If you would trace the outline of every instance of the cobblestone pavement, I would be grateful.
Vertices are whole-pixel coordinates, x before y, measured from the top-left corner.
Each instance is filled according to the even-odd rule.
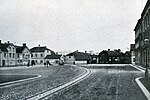
[[[62,91],[56,93],[52,95],[47,98],[49,100],[146,100],[146,98],[138,86],[135,81],[135,78],[139,77],[144,76],[144,73],[141,72],[134,68],[129,65],[120,66],[116,66],[110,65],[112,66],[87,66],[87,68],[91,70],[92,74],[88,78],[77,84],[69,88]],[[84,67],[86,67],[85,65]]]

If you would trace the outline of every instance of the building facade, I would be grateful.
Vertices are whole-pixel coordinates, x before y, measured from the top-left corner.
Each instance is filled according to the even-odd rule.
[[[1,43],[1,39],[0,41],[0,58],[1,62],[0,60],[0,66],[12,66],[16,65],[16,48],[14,44],[9,42],[9,41],[6,43]]]
[[[75,51],[71,53],[70,53],[65,56],[64,62],[67,64],[87,64],[91,63],[91,58],[90,54],[89,54],[85,52],[86,53],[82,52]]]
[[[48,55],[44,58],[46,63],[48,61],[50,64],[54,65],[55,64],[59,64],[59,63],[61,59],[61,56],[63,55],[59,55],[53,54],[52,55]]]
[[[135,64],[143,66],[146,66],[146,62],[149,66],[150,64],[150,47],[149,49],[150,45],[149,47],[150,41],[149,42],[150,38],[150,0],[148,0],[141,15],[141,17],[138,21],[136,25],[134,30],[135,32]],[[147,44],[145,40],[148,40],[148,42]]]
[[[38,47],[34,47],[30,49],[31,55],[31,61],[33,61],[37,64],[44,64],[45,60],[44,62],[44,58],[48,55],[56,54],[51,50],[49,49],[45,46],[41,47],[40,44]]]
[[[27,65],[28,63],[29,61],[30,63],[30,56],[31,54],[29,48],[25,45],[27,44],[23,43],[23,46],[16,46],[16,55],[17,65]]]
[[[131,63],[134,64],[135,64],[135,44],[131,44],[130,47],[131,59]]]

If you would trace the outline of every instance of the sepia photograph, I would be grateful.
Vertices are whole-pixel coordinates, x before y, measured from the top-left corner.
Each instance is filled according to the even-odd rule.
[[[0,100],[150,100],[150,0],[0,0]]]

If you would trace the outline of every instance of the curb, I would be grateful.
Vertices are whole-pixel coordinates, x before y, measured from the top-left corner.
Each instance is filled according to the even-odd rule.
[[[8,86],[13,84],[22,82],[35,79],[42,77],[42,75],[38,75],[35,77],[33,77],[20,80],[9,82],[4,83],[0,84],[0,88],[7,87],[5,86],[9,87]]]
[[[148,100],[150,100],[150,94],[148,90],[146,88],[140,81],[139,79],[143,78],[144,77],[139,77],[135,79],[136,82],[144,94]],[[141,71],[141,72],[145,72],[145,68],[141,67],[142,66],[134,65],[130,64],[131,66]]]
[[[138,84],[140,88],[143,92],[148,100],[150,100],[150,93],[149,92],[145,87],[140,81],[139,79],[144,78],[142,77],[138,77],[140,78],[136,78],[135,80],[137,84]]]
[[[69,82],[55,88],[44,92],[31,97],[25,98],[28,100],[37,100],[42,99],[52,94],[62,90],[73,85],[74,85],[79,82],[83,80],[91,74],[90,70],[89,70],[85,68],[85,70],[86,72],[80,76],[79,76],[75,79]]]
[[[130,64],[130,66],[131,66],[142,72],[145,72],[145,68],[143,68],[140,66]]]

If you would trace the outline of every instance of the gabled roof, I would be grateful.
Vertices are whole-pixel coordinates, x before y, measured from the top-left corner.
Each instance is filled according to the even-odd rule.
[[[51,54],[53,55],[48,55],[43,59],[60,59],[61,55]]]
[[[81,61],[90,60],[91,59],[90,54],[76,51],[71,53],[70,53],[65,56],[74,56],[76,61]]]
[[[121,56],[121,53],[120,53],[116,51],[108,51],[108,56]]]
[[[22,53],[25,48],[27,48],[29,50],[27,46],[16,46],[16,53]]]
[[[44,52],[46,50],[52,51],[50,52],[55,54],[54,51],[53,51],[49,49],[45,46],[43,47],[34,47],[29,50],[33,53],[34,52]]]
[[[2,52],[8,52],[7,48],[9,47],[7,46],[13,45],[14,47],[13,43],[0,43],[0,48]]]
[[[4,44],[0,43],[0,48],[2,52],[8,52],[7,48],[8,46]]]

